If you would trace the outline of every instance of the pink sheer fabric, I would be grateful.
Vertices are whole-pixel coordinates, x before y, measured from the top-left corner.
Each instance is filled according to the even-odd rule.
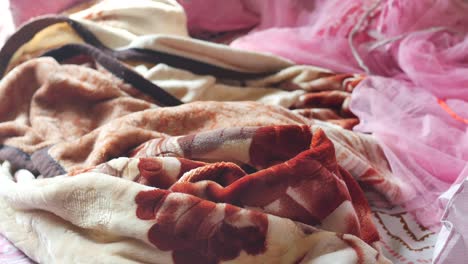
[[[468,89],[466,89],[468,84],[468,35],[464,34],[457,34],[445,31],[441,31],[434,33],[430,32],[418,33],[409,36],[402,41],[398,48],[397,57],[401,68],[405,73],[415,84],[428,90],[435,95],[441,98],[455,98],[468,100]]]
[[[468,162],[468,134],[466,124],[452,117],[440,103],[437,97],[408,82],[382,77],[369,77],[358,86],[352,94],[351,109],[359,118],[362,122],[354,129],[363,132],[372,132],[382,145],[387,158],[394,174],[412,187],[404,196],[407,209],[413,211],[424,225],[432,225],[438,223],[441,212],[440,205],[435,202],[440,194],[448,189],[453,182],[458,178]],[[446,106],[459,116],[468,116],[468,102],[452,99],[445,102]]]

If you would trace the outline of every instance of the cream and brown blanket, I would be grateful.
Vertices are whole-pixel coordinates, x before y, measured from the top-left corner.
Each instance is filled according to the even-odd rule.
[[[379,236],[372,220],[369,207],[361,187],[378,192],[392,202],[404,201],[409,196],[402,183],[393,179],[382,151],[372,137],[346,130],[358,122],[347,107],[350,93],[361,77],[348,74],[336,74],[320,68],[293,65],[289,62],[273,56],[239,51],[226,47],[189,38],[180,23],[185,21],[184,13],[175,1],[142,1],[113,5],[105,1],[70,16],[41,18],[26,25],[15,34],[0,52],[0,71],[6,72],[0,83],[0,159],[5,160],[0,173],[0,232],[35,261],[45,263],[389,263],[380,251]]]

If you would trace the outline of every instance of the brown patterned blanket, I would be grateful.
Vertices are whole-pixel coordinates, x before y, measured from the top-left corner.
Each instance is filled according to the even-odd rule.
[[[381,253],[379,237],[362,187],[378,192],[392,202],[404,200],[404,185],[392,178],[383,153],[372,137],[347,130],[359,121],[348,110],[349,94],[360,78],[349,74],[337,74],[313,67],[294,66],[278,58],[212,46],[189,39],[169,38],[149,49],[144,41],[139,48],[116,48],[120,35],[100,24],[89,24],[62,17],[47,17],[30,23],[18,31],[0,52],[0,72],[7,72],[0,82],[0,159],[5,161],[0,170],[0,232],[31,258],[41,263],[381,263],[389,262]],[[46,37],[61,33],[61,41]]]

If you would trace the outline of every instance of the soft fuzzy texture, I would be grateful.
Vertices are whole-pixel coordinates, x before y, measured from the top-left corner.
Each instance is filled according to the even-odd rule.
[[[259,262],[337,262],[364,263],[387,262],[380,252],[380,242],[360,185],[394,203],[403,203],[413,196],[406,183],[393,177],[382,151],[372,136],[352,132],[339,127],[352,128],[358,121],[349,110],[350,94],[364,77],[351,74],[337,74],[325,69],[308,66],[292,66],[290,61],[270,55],[242,51],[188,37],[183,10],[175,1],[157,1],[142,0],[127,2],[105,1],[72,15],[72,19],[46,26],[37,34],[17,33],[26,43],[15,43],[7,74],[0,83],[0,96],[4,102],[0,122],[1,158],[11,161],[14,170],[6,168],[2,175],[5,188],[0,192],[5,199],[1,231],[36,261],[67,263],[71,258],[88,263],[104,258],[112,262],[169,262],[182,263],[188,259],[201,262],[226,260]],[[140,86],[142,82],[128,77],[132,69],[153,83],[152,89],[163,89],[187,104],[174,107],[160,107],[159,99]],[[63,248],[63,243],[53,238],[66,232],[67,245],[80,244],[84,249],[106,244],[101,256],[90,252],[80,255]],[[165,55],[151,62],[118,56],[134,48]],[[90,55],[82,51],[65,58],[53,52],[68,44],[94,51]],[[174,63],[174,56],[195,60],[196,64]],[[121,60],[103,64],[101,59],[110,55]],[[33,59],[44,51],[56,57]],[[33,232],[34,238],[24,243],[24,235]],[[213,220],[197,225],[199,217]],[[194,226],[201,226],[196,233],[187,231]],[[25,209],[42,209],[39,214]],[[38,196],[51,198],[39,202]],[[216,102],[212,101],[250,101],[246,102]],[[20,198],[22,192],[30,194]],[[180,218],[172,219],[179,212]]]
[[[51,58],[38,58],[29,61],[13,69],[0,83],[0,96],[5,102],[0,122],[1,157],[10,161],[14,169],[24,168],[13,175],[7,162],[1,174],[0,203],[0,232],[34,260],[43,263],[81,262],[98,263],[104,259],[113,263],[216,263],[229,260],[240,263],[325,263],[331,262],[362,263],[390,263],[380,252],[378,234],[372,220],[366,199],[356,180],[380,190],[396,190],[387,193],[399,198],[401,185],[393,181],[381,150],[372,138],[319,121],[314,122],[282,107],[252,102],[196,102],[174,107],[157,107],[152,98],[91,63],[83,65],[61,65]]]
[[[341,129],[334,125],[318,121],[314,121],[280,107],[250,102],[197,102],[173,108],[161,108],[154,104],[152,98],[108,73],[77,65],[60,65],[51,58],[39,58],[20,65],[8,74],[0,84],[0,97],[9,98],[3,106],[7,111],[2,111],[0,130],[2,142],[5,146],[0,152],[2,158],[12,160],[13,147],[31,156],[30,160],[19,155],[14,163],[47,176],[55,176],[69,170],[95,165],[103,162],[112,157],[123,155],[128,151],[146,141],[156,137],[176,136],[199,131],[229,126],[260,126],[280,124],[305,124],[323,128],[335,143],[340,162],[359,180],[367,182],[381,191],[391,200],[400,199],[405,185],[393,180],[382,152],[371,137],[354,133]],[[61,166],[42,167],[49,158],[58,162]]]

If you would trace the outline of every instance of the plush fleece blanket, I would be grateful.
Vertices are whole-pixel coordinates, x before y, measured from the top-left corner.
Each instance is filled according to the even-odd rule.
[[[373,137],[346,130],[358,122],[348,109],[350,92],[362,77],[348,74],[336,74],[323,69],[305,66],[292,66],[289,62],[273,56],[246,52],[191,39],[179,25],[186,18],[175,1],[141,1],[132,1],[132,6],[111,5],[109,1],[104,1],[69,18],[59,17],[41,18],[24,26],[8,41],[0,52],[0,72],[5,74],[0,83],[0,159],[4,161],[0,174],[0,232],[35,261],[42,263],[288,263],[389,263],[380,250],[380,237],[371,218],[370,209],[361,187],[380,193],[390,201],[397,203],[412,197],[404,184],[393,178],[383,153]],[[148,28],[145,23],[160,25],[156,22],[166,23],[166,27]],[[154,16],[143,16],[140,11]]]
[[[80,65],[60,65],[51,58],[33,59],[15,68],[0,82],[0,90],[5,101],[0,127],[3,145],[0,154],[16,168],[27,168],[30,172],[19,170],[13,178],[7,164],[2,174],[0,230],[21,249],[34,259],[46,263],[62,263],[71,259],[83,263],[98,263],[103,258],[114,263],[144,262],[149,263],[212,263],[227,261],[284,263],[317,261],[323,263],[330,259],[360,263],[386,262],[378,250],[379,237],[370,217],[370,210],[358,184],[345,168],[353,169],[366,155],[353,155],[355,145],[369,150],[366,164],[371,164],[372,153],[378,153],[378,147],[354,134],[348,138],[335,133],[353,133],[334,126],[321,125],[337,138],[337,152],[343,167],[337,162],[334,145],[318,124],[283,108],[251,102],[225,103],[212,102],[192,103],[174,107],[157,107],[145,94],[107,74]],[[90,249],[106,246],[99,254]],[[354,171],[355,178],[366,178]],[[32,173],[40,175],[36,180]]]

